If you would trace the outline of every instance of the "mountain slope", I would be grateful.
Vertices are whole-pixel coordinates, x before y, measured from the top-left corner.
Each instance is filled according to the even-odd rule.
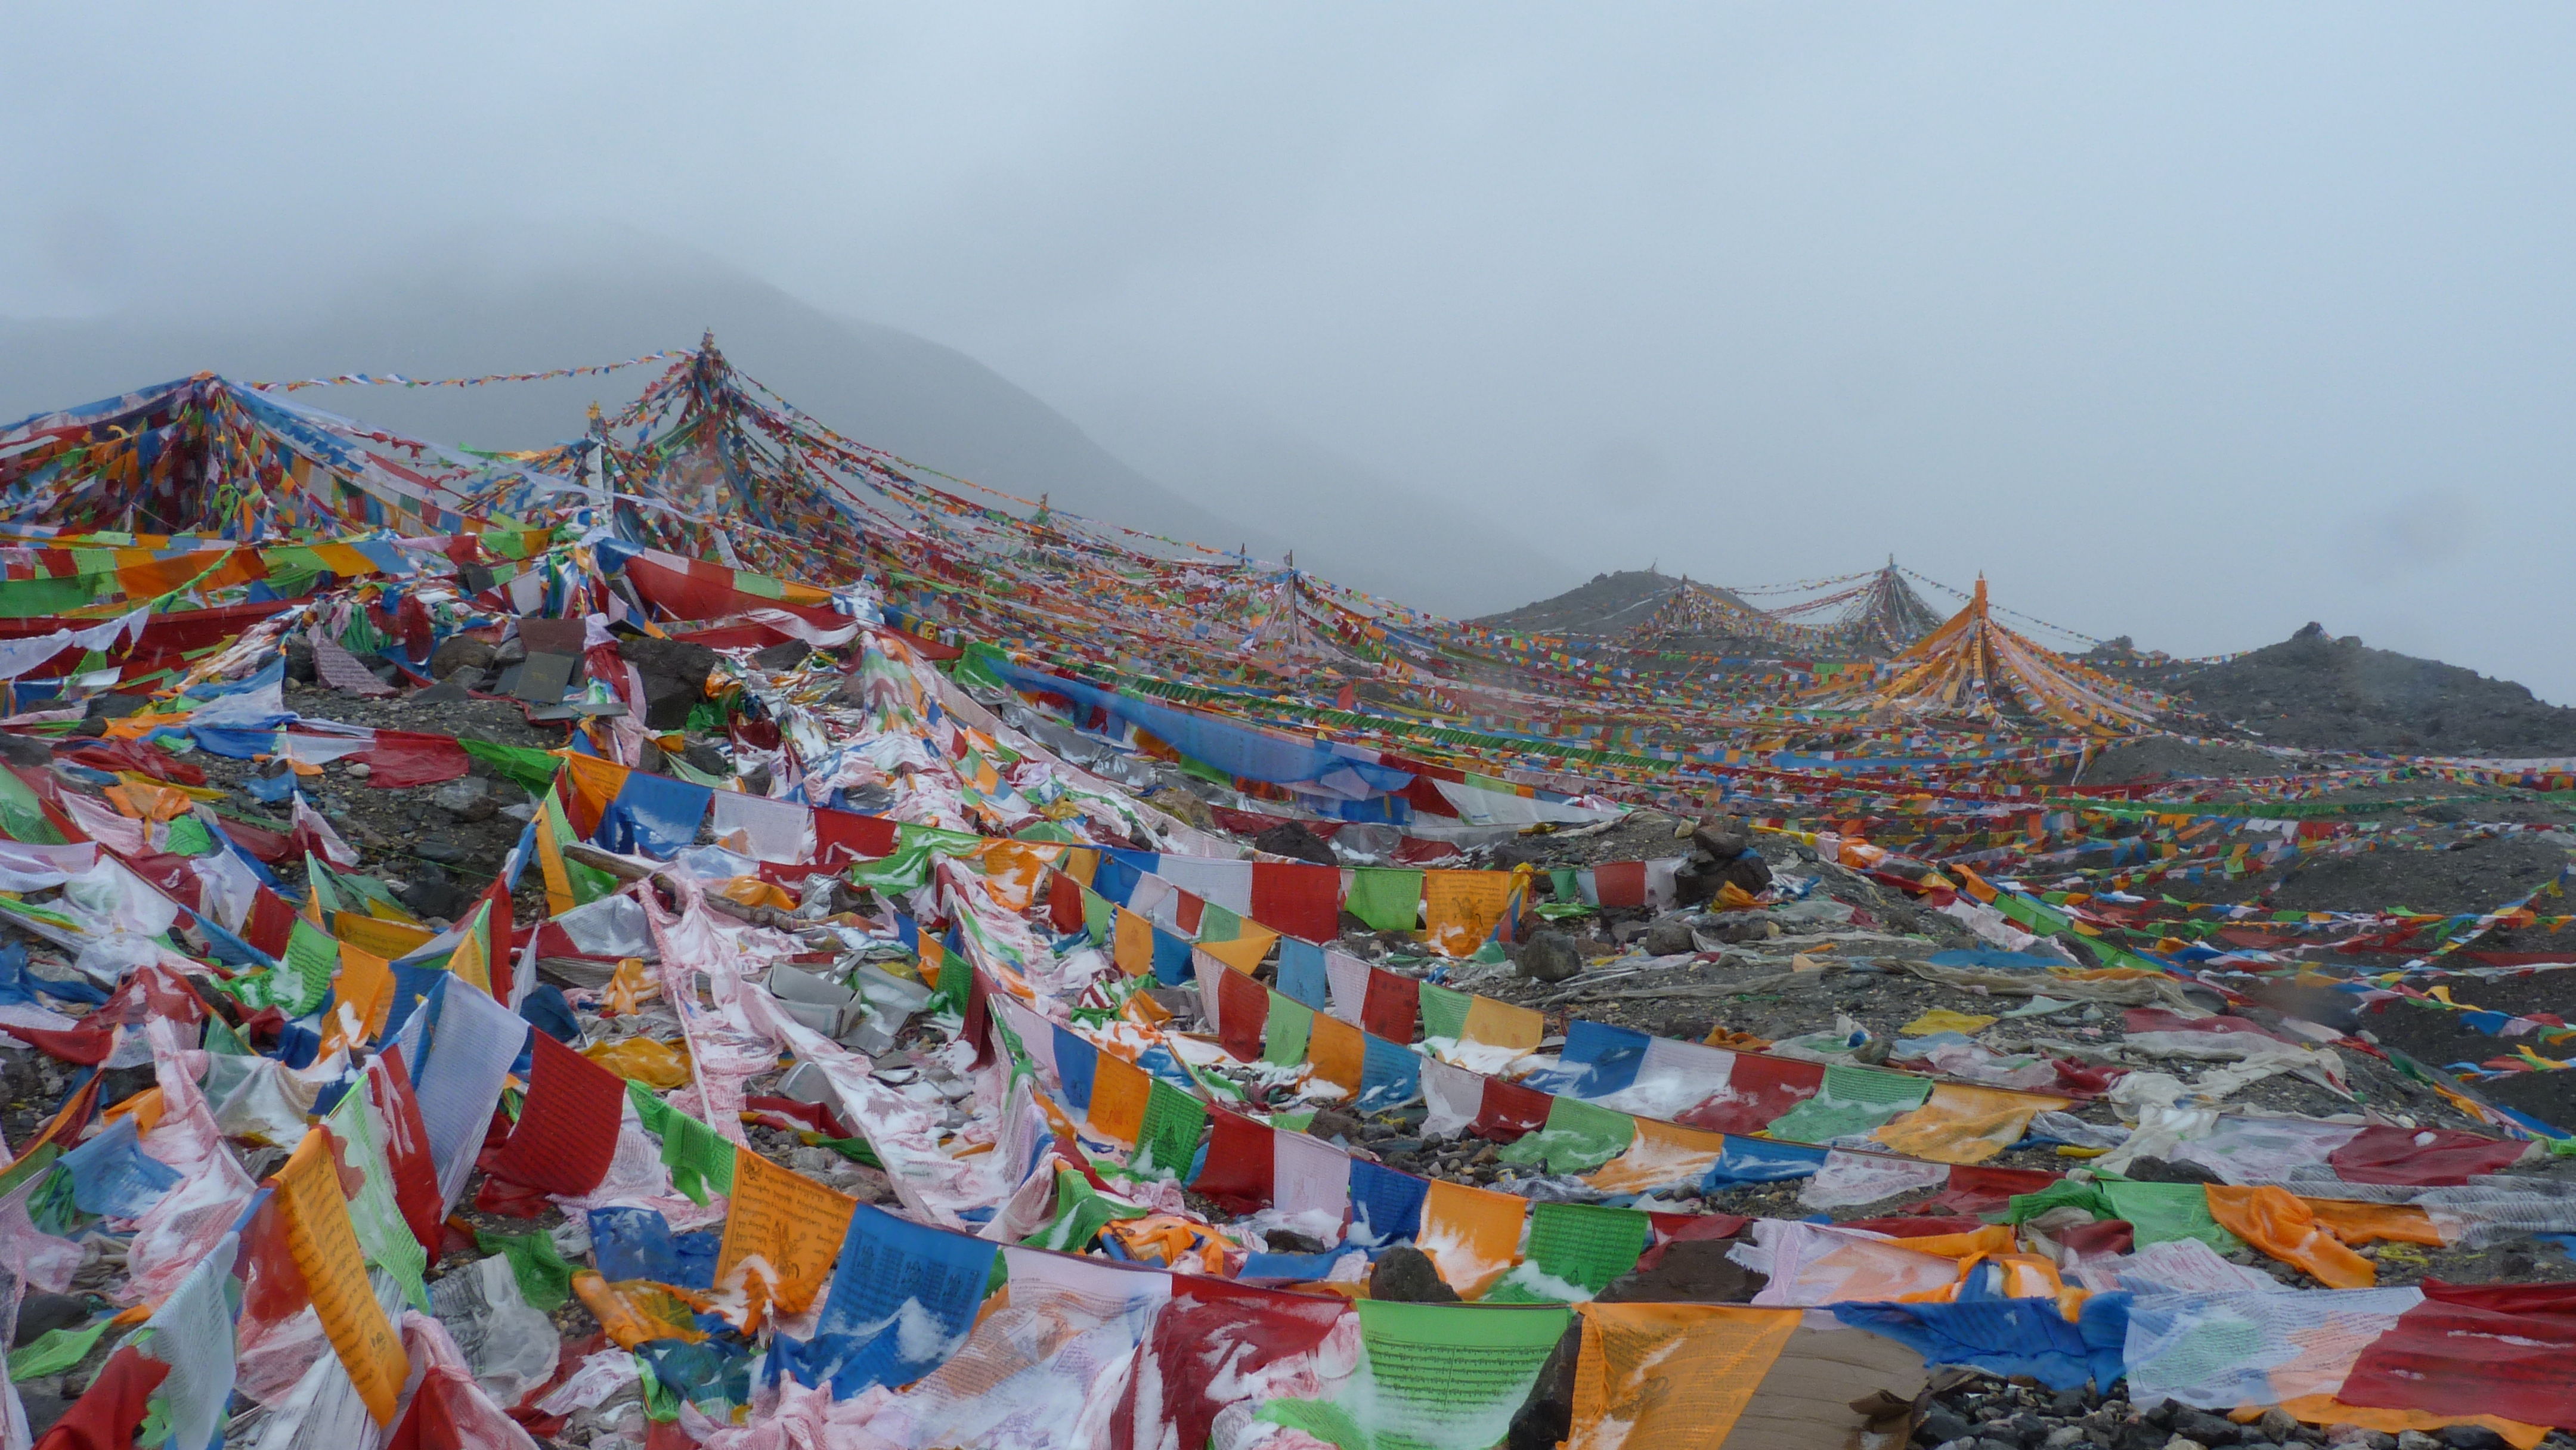
[[[0,320],[0,418],[13,419],[207,369],[245,380],[292,379],[354,371],[432,378],[599,363],[695,344],[709,326],[732,362],[836,430],[934,469],[1108,521],[1228,548],[1240,543],[1275,558],[1286,539],[1222,516],[1127,466],[1054,410],[966,355],[897,329],[834,317],[766,285],[707,265],[671,264],[639,274],[502,280],[462,272],[364,289],[303,309],[269,309],[248,320]],[[417,436],[484,447],[527,447],[579,435],[589,401],[612,409],[629,400],[667,364],[651,363],[611,375],[471,388],[332,387],[299,391],[297,400]]]

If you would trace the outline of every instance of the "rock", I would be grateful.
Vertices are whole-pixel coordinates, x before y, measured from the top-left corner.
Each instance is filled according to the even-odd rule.
[[[775,783],[769,765],[763,764],[754,768],[749,774],[742,777],[743,789],[750,794],[766,797]]]
[[[411,867],[408,884],[394,894],[401,903],[419,916],[454,919],[475,900],[475,895],[454,885],[439,867],[423,863]]]
[[[1146,802],[1196,828],[1206,830],[1213,828],[1214,818],[1206,802],[1190,791],[1175,785],[1165,785],[1143,797]]]
[[[1372,1299],[1397,1302],[1432,1303],[1459,1303],[1459,1294],[1440,1277],[1428,1256],[1409,1246],[1398,1246],[1383,1253],[1373,1266],[1369,1283],[1369,1294]]]
[[[1748,894],[1757,894],[1768,887],[1772,880],[1772,873],[1764,857],[1755,851],[1748,850],[1723,866],[1720,873],[1720,885],[1732,884]]]
[[[2223,1184],[2224,1180],[2207,1169],[2193,1163],[2177,1163],[2150,1156],[2132,1159],[2125,1176],[2137,1181],[2171,1183]]]
[[[2510,1442],[2497,1432],[2482,1426],[2470,1425],[2454,1425],[2441,1428],[2434,1436],[2436,1443],[2454,1450],[2508,1450]]]
[[[413,846],[413,854],[429,861],[450,864],[460,863],[469,859],[471,852],[463,845],[443,834],[433,833],[422,836]]]
[[[363,780],[371,778],[372,774],[372,765],[364,761],[356,761],[346,767],[347,773],[353,778]]]
[[[1338,1138],[1354,1142],[1359,1141],[1365,1136],[1362,1124],[1356,1118],[1333,1109],[1318,1110],[1310,1122],[1308,1133],[1312,1136],[1328,1143]]]
[[[483,672],[480,668],[468,665],[460,667],[444,676],[436,683],[409,696],[408,703],[422,705],[460,703],[471,698],[473,688],[480,683]]]
[[[1579,974],[1584,968],[1584,958],[1571,938],[1559,932],[1542,929],[1533,933],[1520,948],[1515,963],[1519,975],[1539,982],[1554,983],[1565,981]]]
[[[2162,1450],[2209,1450],[2203,1443],[2183,1435],[2174,1434],[2165,1443]]]
[[[31,1292],[25,1298],[19,1310],[11,1348],[22,1348],[44,1333],[57,1328],[73,1328],[87,1322],[90,1316],[89,1302],[84,1296],[38,1292]]]
[[[1263,1234],[1270,1252],[1310,1254],[1324,1252],[1328,1246],[1318,1239],[1288,1229],[1272,1229]]]
[[[1998,1438],[1990,1436],[1982,1436],[1973,1442],[1976,1450],[2022,1450],[2019,1444],[2016,1440]]]
[[[791,639],[756,651],[750,657],[750,662],[756,667],[766,672],[777,673],[793,669],[814,653],[813,645],[803,639]]]
[[[1695,847],[1712,862],[1721,863],[1732,861],[1751,848],[1751,843],[1744,837],[1717,825],[1703,824],[1692,831],[1691,839]]]
[[[1947,1406],[1935,1403],[1924,1413],[1915,1437],[1920,1442],[1936,1445],[1962,1440],[1973,1441],[1974,1427],[1962,1416]]]
[[[2234,1445],[2241,1436],[2240,1427],[2223,1417],[2190,1407],[2178,1407],[2169,1425],[2177,1434],[2187,1436],[2205,1446]]]
[[[660,676],[681,681],[694,694],[702,691],[718,658],[711,648],[701,645],[637,635],[621,638],[618,643],[619,654],[647,677]]]
[[[84,718],[105,720],[123,718],[137,712],[149,703],[149,696],[121,694],[110,692],[91,696],[84,705]]]
[[[1552,1450],[1571,1434],[1573,1379],[1581,1338],[1580,1322],[1570,1325],[1542,1366],[1527,1399],[1514,1416],[1504,1443],[1504,1450]]]
[[[22,1390],[20,1396],[30,1430],[39,1439],[69,1412],[73,1401],[59,1396]]]
[[[2350,1447],[2354,1450],[2396,1450],[2398,1442],[2395,1436],[2348,1423],[2337,1423],[2327,1427],[2327,1438],[2330,1445]]]
[[[488,664],[488,668],[499,669],[524,662],[528,656],[526,641],[515,634],[497,646]]]
[[[1652,956],[1668,956],[1695,953],[1697,948],[1688,914],[1676,912],[1658,918],[1649,925],[1639,941],[1642,950]]]
[[[702,697],[702,682],[693,684],[682,678],[665,674],[646,672],[641,675],[646,704],[645,725],[648,730],[666,732],[684,728],[691,712]]]
[[[2442,1450],[2443,1442],[2432,1435],[2412,1430],[2400,1431],[2397,1440],[2397,1450]]]
[[[1318,836],[1303,822],[1287,821],[1262,831],[1251,842],[1256,850],[1320,865],[1335,866],[1339,864],[1328,842]]]
[[[2285,1410],[2275,1407],[2264,1411],[2254,1425],[2263,1435],[2276,1442],[2287,1442],[2297,1435],[2301,1422],[2293,1415]]]
[[[306,684],[316,683],[318,676],[310,643],[302,637],[289,637],[284,646],[285,676],[288,680]]]
[[[489,819],[498,811],[498,805],[488,780],[466,775],[443,784],[432,794],[430,803],[459,821],[471,823]]]
[[[2062,1447],[2078,1445],[2086,1438],[2087,1431],[2080,1425],[2062,1425],[2051,1431],[2042,1443],[2052,1450]]]
[[[446,680],[462,669],[485,670],[493,664],[497,650],[491,643],[470,634],[456,634],[441,642],[431,654],[427,672],[441,680]]]
[[[1736,1263],[1728,1255],[1730,1240],[1693,1240],[1666,1245],[1652,1268],[1639,1268],[1611,1282],[1597,1297],[1600,1302],[1678,1302],[1745,1303],[1767,1286],[1767,1276]]]
[[[29,736],[0,732],[0,760],[5,760],[8,764],[31,767],[42,767],[51,764],[54,754],[52,746],[49,742]]]
[[[725,778],[732,778],[736,772],[731,760],[723,750],[712,742],[702,738],[689,739],[680,756],[690,767],[703,773]]]

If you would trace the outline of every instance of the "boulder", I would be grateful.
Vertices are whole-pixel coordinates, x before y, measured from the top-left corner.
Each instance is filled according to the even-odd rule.
[[[408,884],[395,893],[404,906],[423,918],[436,917],[452,921],[475,900],[474,894],[456,887],[444,871],[432,865],[418,863],[411,866]]]
[[[290,636],[284,644],[285,676],[288,680],[308,684],[314,683],[318,677],[310,642],[299,636]]]
[[[487,669],[494,663],[497,648],[489,642],[470,634],[456,634],[439,643],[430,658],[428,672],[435,678],[446,680],[464,668]]]
[[[787,671],[794,668],[814,653],[813,645],[802,639],[791,639],[753,652],[749,661],[760,670],[774,673]]]
[[[1410,1246],[1399,1246],[1385,1251],[1374,1264],[1369,1283],[1369,1297],[1382,1301],[1427,1303],[1457,1303],[1461,1297],[1440,1277],[1431,1259],[1418,1249]]]
[[[1196,828],[1203,830],[1213,829],[1214,818],[1206,802],[1191,792],[1180,787],[1167,785],[1144,797],[1148,803]]]
[[[1268,828],[1255,837],[1252,843],[1255,849],[1275,855],[1327,866],[1339,865],[1328,842],[1314,833],[1305,823],[1291,820]]]
[[[1584,969],[1584,957],[1574,941],[1563,933],[1540,929],[1521,945],[1515,963],[1519,975],[1539,982],[1550,983],[1562,982],[1579,974]]]
[[[695,684],[681,677],[645,671],[641,676],[646,705],[644,725],[650,731],[667,732],[684,728],[691,712],[702,697],[703,675]]]
[[[1690,914],[1676,911],[1658,918],[1650,924],[1639,939],[1640,948],[1651,956],[1666,956],[1690,954],[1699,950],[1693,935]]]
[[[694,693],[702,691],[718,657],[712,649],[702,645],[638,635],[624,638],[618,642],[618,653],[647,677],[662,676],[681,681]]]
[[[493,794],[489,780],[468,775],[443,783],[432,795],[430,803],[459,821],[478,822],[491,818],[498,811],[498,803]]]
[[[735,773],[733,763],[723,750],[712,742],[702,738],[693,738],[687,741],[682,757],[690,767],[703,773],[731,779]]]

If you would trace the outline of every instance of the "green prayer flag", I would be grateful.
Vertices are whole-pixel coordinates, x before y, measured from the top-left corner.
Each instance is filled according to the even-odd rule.
[[[292,927],[285,956],[272,982],[273,999],[289,1018],[301,1018],[315,1011],[329,994],[339,963],[339,942],[300,916]]]
[[[1207,1122],[1207,1109],[1199,1099],[1158,1076],[1151,1081],[1138,1144],[1130,1165],[1138,1172],[1178,1178],[1188,1175],[1194,1164],[1200,1139]]]
[[[2154,1243],[2190,1238],[2200,1240],[2223,1254],[2244,1248],[2243,1240],[2217,1224],[2209,1210],[2203,1185],[2192,1183],[2166,1183],[2105,1180],[2098,1185],[2112,1211],[2110,1216],[2128,1221],[2133,1225],[2135,1246],[2142,1248]]]
[[[1528,1282],[1540,1276],[1579,1290],[1585,1299],[1598,1294],[1617,1278],[1632,1271],[1652,1236],[1649,1216],[1631,1209],[1567,1203],[1538,1203],[1531,1207],[1527,1249],[1523,1264],[1486,1296],[1486,1302],[1546,1302],[1555,1297],[1550,1287]]]
[[[1419,924],[1424,875],[1423,871],[1380,868],[1359,868],[1352,872],[1352,886],[1345,908],[1375,930],[1410,932]]]
[[[202,822],[192,815],[178,817],[168,823],[164,847],[167,854],[189,857],[196,857],[210,854],[217,849],[212,837]]]
[[[1473,999],[1471,994],[1424,982],[1418,988],[1423,1037],[1455,1041],[1462,1037]]]
[[[523,1298],[531,1307],[548,1314],[568,1301],[573,1268],[558,1251],[550,1232],[542,1230],[521,1234],[503,1234],[477,1229],[476,1242],[481,1251],[506,1257]]]
[[[1930,1080],[1839,1062],[1828,1066],[1820,1091],[1768,1125],[1767,1131],[1773,1138],[1818,1145],[1840,1137],[1866,1134],[1903,1113],[1919,1108],[1928,1098],[1932,1085]]]
[[[1631,1116],[1572,1097],[1558,1096],[1551,1099],[1549,1114],[1542,1129],[1501,1148],[1497,1156],[1502,1161],[1519,1165],[1539,1165],[1552,1174],[1587,1172],[1624,1153],[1635,1136],[1635,1120]]]
[[[1306,1061],[1313,1017],[1312,1010],[1294,999],[1274,991],[1270,993],[1268,1014],[1265,1025],[1263,1061],[1277,1066],[1294,1067]]]
[[[1362,1368],[1337,1401],[1275,1399],[1263,1407],[1258,1419],[1295,1428],[1349,1450],[1415,1450],[1420,1447],[1486,1447],[1502,1442],[1544,1364],[1571,1322],[1570,1309],[1495,1310],[1479,1306],[1363,1300],[1357,1302],[1364,1353]]]
[[[85,1359],[97,1341],[114,1323],[114,1315],[101,1315],[95,1322],[81,1327],[51,1329],[26,1344],[11,1351],[7,1357],[11,1381],[19,1382],[68,1370]]]

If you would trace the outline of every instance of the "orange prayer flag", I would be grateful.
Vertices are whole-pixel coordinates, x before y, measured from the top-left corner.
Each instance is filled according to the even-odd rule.
[[[1424,872],[1424,940],[1440,953],[1457,958],[1471,955],[1482,945],[1506,910],[1514,880],[1513,873],[1469,870],[1432,870]]]
[[[1580,1353],[1575,1368],[1569,1450],[1608,1450],[1621,1445],[1654,1446],[1661,1450],[1715,1450],[1726,1443],[1737,1421],[1801,1321],[1802,1310],[1668,1303],[1586,1303],[1575,1306],[1581,1317]]]
[[[1115,922],[1112,945],[1112,961],[1130,976],[1146,976],[1153,970],[1153,928],[1149,919],[1124,907],[1115,910]]]
[[[1241,935],[1232,940],[1211,942],[1202,940],[1194,943],[1196,949],[1203,951],[1236,971],[1249,974],[1260,964],[1278,938],[1278,932],[1246,922]]]
[[[798,1313],[810,1306],[829,1279],[857,1201],[736,1145],[733,1189],[717,1264],[716,1281],[720,1287],[733,1284],[738,1271],[752,1299],[745,1328],[755,1328],[767,1305],[774,1304],[784,1313]]]
[[[1103,1050],[1097,1060],[1088,1115],[1091,1126],[1097,1134],[1132,1146],[1141,1133],[1152,1080],[1146,1071]]]
[[[408,1372],[408,1356],[372,1290],[341,1187],[330,1132],[318,1127],[309,1130],[281,1169],[271,1178],[289,1247],[326,1334],[373,1418],[380,1425],[390,1425]]]
[[[1510,1271],[1518,1253],[1528,1202],[1519,1196],[1433,1179],[1424,1202],[1417,1245],[1433,1262],[1441,1277],[1464,1299],[1479,1299],[1490,1286]]]
[[[1724,1133],[1692,1129],[1645,1118],[1637,1118],[1635,1134],[1626,1150],[1589,1176],[1587,1183],[1605,1193],[1647,1192],[1657,1188],[1702,1179],[1724,1152],[1726,1140]]]
[[[1361,1086],[1367,1041],[1361,1030],[1323,1012],[1314,1012],[1311,1022],[1308,1055],[1315,1076],[1355,1095]]]

